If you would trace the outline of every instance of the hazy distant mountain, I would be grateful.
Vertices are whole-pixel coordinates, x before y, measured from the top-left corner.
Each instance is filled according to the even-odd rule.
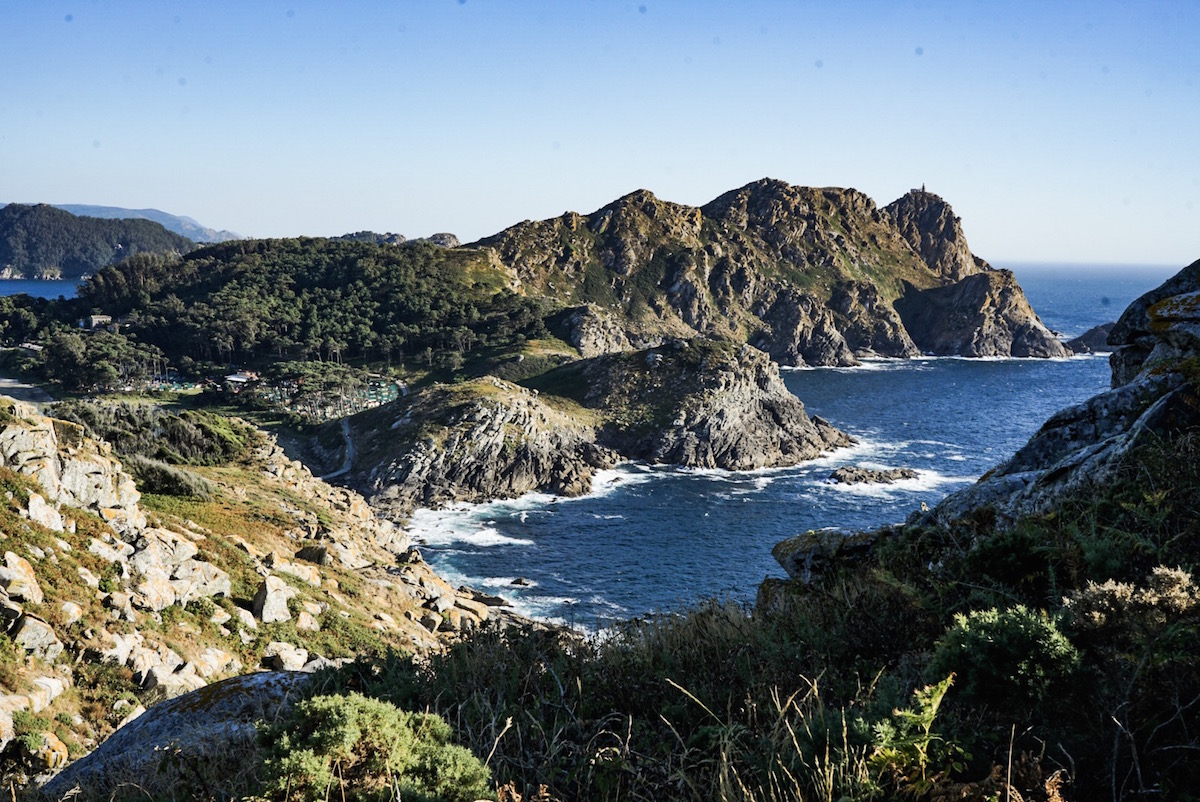
[[[124,208],[82,204],[53,204],[57,207],[75,215],[109,219],[146,219],[160,224],[169,230],[199,243],[213,243],[245,238],[241,235],[227,230],[216,230],[204,226],[190,217],[173,215],[156,209],[143,209],[133,210]]]

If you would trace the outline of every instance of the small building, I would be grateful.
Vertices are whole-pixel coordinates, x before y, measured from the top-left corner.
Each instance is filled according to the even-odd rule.
[[[112,323],[112,317],[109,315],[92,315],[79,319],[78,324],[79,328],[83,329],[92,330],[110,326]]]
[[[225,389],[235,394],[239,393],[252,382],[257,382],[260,378],[258,374],[250,371],[239,371],[239,372],[225,376],[224,381]]]

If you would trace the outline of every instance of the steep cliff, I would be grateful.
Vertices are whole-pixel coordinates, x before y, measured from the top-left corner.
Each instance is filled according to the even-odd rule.
[[[1042,323],[1029,304],[1010,270],[991,270],[970,275],[950,285],[928,289],[911,288],[894,304],[916,346],[926,353],[975,357],[1000,356],[1031,357],[1065,357],[1071,353]]]

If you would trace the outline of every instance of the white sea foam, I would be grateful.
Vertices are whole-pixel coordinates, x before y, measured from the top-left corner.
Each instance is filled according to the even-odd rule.
[[[472,515],[471,511],[458,508],[448,508],[441,510],[431,510],[421,509],[414,512],[408,524],[409,535],[414,541],[432,546],[466,545],[476,547],[487,547],[503,545],[526,546],[535,544],[532,540],[507,536],[498,531],[485,516]]]
[[[538,586],[538,582],[525,578],[502,576],[497,577],[488,577],[478,580],[478,583],[484,587],[501,590],[506,590],[515,593],[525,591]],[[524,584],[517,584],[519,580]]]

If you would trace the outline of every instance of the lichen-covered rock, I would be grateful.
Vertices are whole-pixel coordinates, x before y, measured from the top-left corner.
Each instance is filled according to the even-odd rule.
[[[27,512],[31,521],[53,531],[60,532],[64,531],[64,524],[61,514],[44,499],[40,494],[30,492]]]
[[[135,552],[129,559],[130,566],[135,572],[145,574],[154,568],[169,574],[182,563],[196,556],[199,550],[195,543],[177,533],[157,528],[147,528],[140,533],[135,546]]]
[[[301,671],[310,658],[307,650],[286,642],[273,641],[264,649],[263,661],[277,670],[286,671]]]
[[[64,646],[48,623],[40,618],[27,613],[21,616],[13,626],[9,634],[14,646],[23,650],[31,655],[51,664],[63,652]]]
[[[8,550],[4,555],[4,565],[0,567],[0,586],[10,599],[17,601],[25,601],[40,605],[44,599],[44,594],[38,583],[36,573],[30,563],[24,558]]]
[[[161,611],[175,603],[176,599],[176,594],[166,571],[161,568],[151,568],[143,572],[140,579],[134,587],[134,593],[130,601],[137,607],[155,612]]]
[[[263,672],[231,678],[157,704],[118,730],[95,751],[68,766],[41,788],[48,798],[61,799],[77,785],[96,797],[106,797],[120,786],[131,783],[151,794],[175,791],[195,779],[189,773],[196,764],[225,777],[240,771],[257,745],[256,720],[275,720],[288,709],[308,674],[286,672]],[[177,749],[189,756],[189,761],[171,760]]]
[[[184,604],[196,598],[222,596],[231,596],[231,580],[228,573],[209,562],[189,559],[176,566],[171,574],[170,582],[179,604]]]
[[[1129,384],[1139,377],[1166,364],[1179,362],[1200,352],[1200,259],[1160,286],[1133,302],[1120,317],[1109,334],[1108,343],[1117,348],[1110,358],[1113,387]]]

